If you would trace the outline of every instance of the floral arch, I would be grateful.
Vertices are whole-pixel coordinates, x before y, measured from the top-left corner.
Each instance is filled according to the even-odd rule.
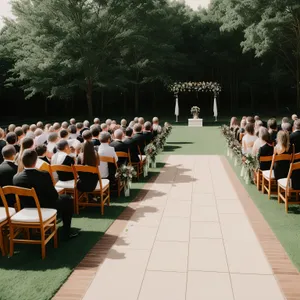
[[[202,81],[204,82],[176,82],[169,85],[169,90],[174,93],[176,100],[175,108],[176,122],[178,122],[179,111],[179,107],[178,98],[180,92],[194,92],[192,91],[201,92],[212,92],[214,95],[214,100],[213,111],[216,122],[217,120],[218,113],[217,106],[217,97],[221,91],[221,86],[219,83],[215,82],[206,82]]]

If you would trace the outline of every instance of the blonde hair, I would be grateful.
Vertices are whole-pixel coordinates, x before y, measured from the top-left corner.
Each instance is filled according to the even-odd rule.
[[[277,146],[281,151],[284,150],[283,152],[286,151],[288,151],[290,147],[290,138],[288,133],[284,131],[279,131],[277,135]]]
[[[3,129],[1,127],[0,130],[0,139],[3,139],[5,137],[5,133]]]
[[[238,127],[239,126],[238,119],[236,117],[232,117],[230,123],[230,128],[234,127]]]

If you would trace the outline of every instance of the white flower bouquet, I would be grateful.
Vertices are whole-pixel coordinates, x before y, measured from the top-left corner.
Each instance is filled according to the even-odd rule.
[[[116,178],[121,180],[124,184],[127,189],[129,188],[133,178],[137,176],[137,172],[135,170],[132,166],[121,165],[117,170],[115,176]]]

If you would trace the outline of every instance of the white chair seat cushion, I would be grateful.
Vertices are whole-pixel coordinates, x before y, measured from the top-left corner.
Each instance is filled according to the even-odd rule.
[[[287,186],[287,178],[283,178],[278,180],[278,185],[283,188],[286,188]],[[289,187],[291,187],[291,182],[289,182]]]
[[[55,186],[55,188],[57,192],[58,193],[62,193],[60,192],[64,191],[64,188]]]
[[[270,170],[265,170],[267,171],[262,171],[263,177],[266,177],[264,178],[270,179],[269,176],[270,178]],[[271,179],[276,179],[275,178],[274,169],[273,171],[272,169]]]
[[[101,179],[102,183],[102,187],[103,189],[107,187],[109,184],[109,180],[107,179]],[[99,180],[95,189],[95,190],[99,191],[97,190],[100,190],[100,183]]]
[[[25,208],[23,209],[11,217],[11,221],[14,222],[37,223],[41,220],[39,220],[38,212],[37,208]],[[42,220],[45,221],[56,215],[57,211],[56,209],[42,208],[41,207]]]
[[[146,155],[142,155],[142,161],[145,161],[146,159]]]
[[[0,223],[6,220],[7,218],[6,211],[4,207],[0,207]],[[8,207],[8,210],[9,216],[13,216],[16,212],[14,208]]]
[[[71,189],[74,189],[74,180],[70,180],[68,181],[58,181],[55,186],[55,188]]]

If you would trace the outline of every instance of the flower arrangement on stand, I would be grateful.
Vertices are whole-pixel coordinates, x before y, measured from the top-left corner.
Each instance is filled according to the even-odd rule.
[[[130,189],[133,177],[135,177],[137,176],[137,172],[135,170],[132,166],[125,165],[121,165],[117,170],[115,176],[116,178],[121,180],[121,181],[124,185],[124,189],[125,197],[129,197],[130,195]]]
[[[194,119],[198,119],[200,111],[200,108],[197,106],[193,106],[191,109],[191,114],[192,114]]]
[[[165,136],[167,138],[168,138],[172,131],[172,129],[173,129],[171,124],[167,122],[165,122],[164,127],[163,126],[161,134]]]
[[[151,164],[152,168],[156,168],[156,157],[158,154],[158,150],[155,144],[154,143],[150,143],[145,147],[144,151],[147,158],[147,160],[150,164],[151,161]]]
[[[257,156],[254,156],[250,154],[246,154],[244,157],[244,161],[243,162],[245,169],[244,179],[246,183],[246,184],[250,184],[250,183],[252,180],[253,171],[257,169],[259,164],[259,162]]]

